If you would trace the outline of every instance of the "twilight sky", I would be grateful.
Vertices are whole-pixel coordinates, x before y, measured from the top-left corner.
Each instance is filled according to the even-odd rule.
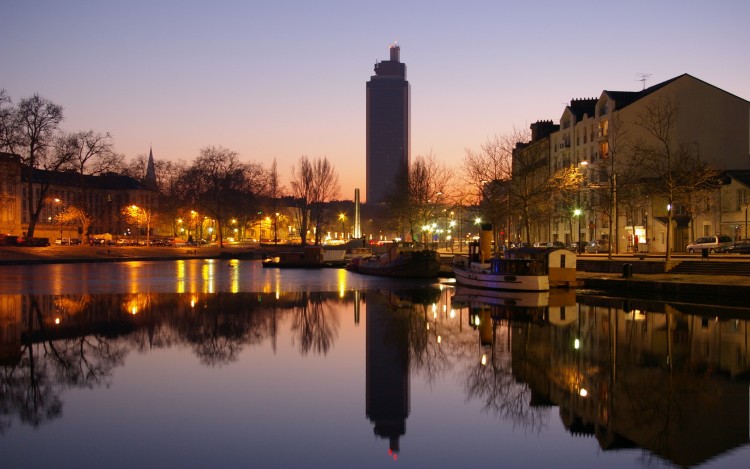
[[[504,134],[543,118],[557,122],[570,98],[598,97],[602,90],[641,90],[640,74],[650,74],[647,86],[687,73],[745,99],[750,99],[750,27],[750,2],[745,0],[573,1],[390,1],[191,1],[133,0],[127,1],[3,0],[0,6],[0,84],[15,102],[36,93],[64,107],[66,131],[89,130],[112,133],[117,150],[130,159],[153,148],[155,158],[193,161],[202,147],[216,145],[239,152],[241,160],[270,164],[275,157],[285,184],[299,156],[327,157],[338,171],[344,199],[352,199],[355,186],[365,193],[365,87],[377,60],[388,60],[388,44],[398,41],[411,85],[412,158],[431,152],[450,166],[459,168],[466,148],[475,149],[495,134]]]

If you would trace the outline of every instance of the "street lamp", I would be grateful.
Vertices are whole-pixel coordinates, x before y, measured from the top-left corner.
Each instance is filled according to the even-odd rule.
[[[278,235],[278,224],[279,212],[275,212],[274,225],[274,244],[278,243],[279,240]]]
[[[62,218],[62,214],[61,210],[62,200],[58,198],[54,199],[56,206],[57,204],[57,217],[59,226],[60,236],[60,245],[63,245],[63,235]]]
[[[346,216],[344,213],[340,213],[339,216],[339,220],[341,221],[342,225],[342,239],[346,238],[345,237],[345,224]]]
[[[580,218],[579,218],[582,212],[580,208],[576,208],[574,211],[574,215],[576,219],[576,221],[578,232],[578,240],[577,245],[579,253],[582,251],[581,248],[581,244],[580,223]]]

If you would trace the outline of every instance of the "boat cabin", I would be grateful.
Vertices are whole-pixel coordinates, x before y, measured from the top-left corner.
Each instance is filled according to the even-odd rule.
[[[576,254],[566,249],[550,247],[523,247],[506,250],[503,257],[493,257],[488,260],[488,272],[494,274],[525,276],[548,276],[550,286],[572,286],[576,284],[576,264],[577,258]],[[469,261],[475,264],[480,262],[479,243],[470,243],[469,248]]]

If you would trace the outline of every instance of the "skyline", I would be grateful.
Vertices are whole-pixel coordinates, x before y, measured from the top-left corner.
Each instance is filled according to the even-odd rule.
[[[389,44],[398,42],[411,86],[411,158],[432,153],[449,166],[459,168],[466,148],[475,149],[494,135],[524,129],[537,120],[557,121],[571,99],[598,97],[603,90],[636,91],[642,89],[641,74],[648,74],[646,87],[687,73],[746,100],[750,99],[750,64],[743,60],[750,35],[744,24],[750,5],[737,0],[711,5],[696,1],[669,1],[654,4],[639,0],[617,8],[606,8],[599,2],[577,2],[573,7],[542,1],[528,5],[472,1],[460,5],[436,4],[424,9],[421,2],[384,2],[365,6],[320,2],[283,2],[264,4],[184,2],[175,7],[166,2],[97,3],[36,1],[7,3],[0,18],[0,88],[5,88],[15,103],[36,93],[64,107],[64,131],[92,130],[112,133],[116,150],[130,160],[152,148],[156,159],[193,161],[202,147],[221,146],[239,153],[241,159],[270,165],[275,157],[285,186],[292,168],[301,156],[327,157],[339,174],[342,199],[352,199],[355,187],[365,192],[365,86],[377,61],[387,60]]]

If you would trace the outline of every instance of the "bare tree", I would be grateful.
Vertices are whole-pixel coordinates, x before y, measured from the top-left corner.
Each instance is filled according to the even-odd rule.
[[[73,133],[66,137],[72,142],[71,148],[73,152],[69,160],[65,162],[61,169],[64,170],[68,169],[73,170],[81,175],[101,175],[110,172],[118,172],[122,170],[124,166],[124,157],[114,151],[114,144],[111,135],[108,133],[103,134],[89,130]]]
[[[145,227],[146,229],[146,246],[150,246],[150,230],[155,220],[155,216],[153,210],[135,205],[131,205],[122,208],[121,212],[125,219],[130,224],[135,224],[138,228]]]
[[[279,239],[278,234],[278,216],[274,215],[278,212],[278,205],[279,199],[283,194],[285,190],[281,182],[275,157],[268,172],[267,184],[268,196],[270,197],[272,206],[271,209],[274,216],[273,223],[274,221],[274,240]]]
[[[501,136],[496,135],[482,144],[479,151],[466,150],[463,162],[463,175],[465,192],[474,192],[475,205],[480,206],[485,219],[495,228],[492,232],[497,232],[500,227],[504,226],[509,229],[508,218],[510,214],[508,184],[512,177],[512,167],[513,149],[517,142],[523,141],[528,137],[519,131],[515,130],[509,135]],[[495,245],[500,246],[497,239]]]
[[[292,178],[291,182],[292,194],[297,202],[299,212],[301,241],[303,245],[307,245],[307,230],[311,222],[315,225],[315,244],[319,244],[321,240],[322,229],[326,203],[339,196],[340,190],[337,173],[326,157],[317,159],[311,162],[307,156],[301,156],[297,166],[292,168]]]
[[[297,166],[292,166],[292,178],[290,183],[293,196],[296,200],[299,213],[299,232],[301,239],[301,243],[303,246],[307,244],[307,232],[309,224],[309,208],[314,198],[314,191],[313,187],[314,181],[314,175],[313,166],[308,157],[303,155],[300,158]]]
[[[157,185],[159,193],[158,210],[162,222],[169,221],[169,228],[168,232],[176,236],[180,235],[178,226],[177,225],[178,215],[185,202],[180,189],[180,181],[182,176],[187,170],[187,162],[180,160],[181,161],[157,160],[154,161]]]
[[[570,226],[570,232],[574,233],[573,224],[573,218],[581,216],[581,205],[580,201],[581,191],[584,179],[580,168],[576,166],[565,166],[552,173],[549,182],[553,197],[560,202],[558,211],[564,218],[568,219]],[[579,236],[570,241],[580,242],[580,225],[579,227]],[[580,245],[578,249],[580,252]]]
[[[546,140],[538,141],[531,141],[529,131],[515,129],[506,135],[497,135],[485,143],[478,152],[467,150],[464,160],[464,175],[467,185],[475,188],[483,216],[495,227],[494,234],[497,247],[500,243],[498,228],[505,226],[506,232],[517,219],[523,230],[517,229],[515,236],[520,237],[525,232],[526,242],[531,242],[531,220],[543,220],[549,217],[551,189],[549,182],[549,167],[548,162],[549,144]]]
[[[414,238],[415,230],[427,226],[441,216],[442,209],[445,205],[447,193],[451,176],[450,172],[444,164],[438,161],[433,153],[422,156],[418,156],[410,167],[408,184],[409,192],[409,202],[412,207],[410,213],[414,216],[408,220],[412,236]]]
[[[82,223],[82,232],[86,243],[89,238],[91,225],[99,218],[105,215],[106,209],[104,205],[94,203],[94,199],[89,195],[93,188],[89,187],[90,176],[99,176],[111,172],[117,172],[124,167],[124,157],[114,151],[113,139],[109,133],[103,134],[88,130],[60,136],[58,140],[58,152],[67,155],[59,169],[77,174],[80,193],[75,203],[77,209],[84,215],[75,217]],[[69,204],[73,204],[72,199]]]
[[[0,150],[13,153],[17,143],[14,132],[15,132],[14,120],[14,108],[10,97],[5,89],[0,89]]]
[[[83,233],[87,233],[93,221],[90,215],[84,209],[71,205],[69,205],[56,215],[56,220],[60,225],[64,224],[73,223],[80,225]],[[61,244],[63,241],[61,237]]]
[[[68,152],[55,152],[54,147],[59,125],[63,119],[63,107],[56,104],[36,94],[30,98],[22,99],[14,109],[8,109],[9,100],[6,95],[2,115],[2,125],[3,145],[6,150],[20,154],[27,187],[26,195],[29,220],[27,237],[32,238],[46,199],[51,182],[49,176],[64,166],[71,156]],[[41,173],[37,181],[32,177],[35,170],[49,170]],[[38,191],[33,191],[33,186],[36,181]]]
[[[236,152],[220,147],[211,146],[201,149],[200,154],[182,176],[180,185],[184,199],[191,202],[217,223],[216,230],[219,247],[223,247],[223,229],[233,214],[234,207],[241,203],[244,198],[253,195],[253,189],[247,175],[247,167],[240,162]]]
[[[507,185],[510,215],[518,218],[524,229],[527,244],[531,242],[531,227],[532,221],[547,220],[547,225],[551,213],[552,197],[549,166],[549,143],[545,140],[517,145],[513,151],[512,168],[512,177]]]
[[[684,208],[691,196],[699,192],[713,191],[720,183],[720,173],[709,165],[700,160],[700,156],[693,146],[678,141],[675,135],[679,114],[678,106],[669,98],[655,98],[647,104],[637,120],[637,126],[644,130],[648,138],[641,138],[635,142],[634,151],[638,164],[642,165],[650,184],[651,191],[665,200],[667,204],[666,261],[671,261],[671,235],[674,213],[679,208]]]
[[[312,216],[315,228],[315,243],[320,244],[321,240],[323,221],[326,210],[326,203],[332,201],[340,195],[340,186],[338,176],[335,170],[326,157],[313,161],[313,188],[312,211]]]

